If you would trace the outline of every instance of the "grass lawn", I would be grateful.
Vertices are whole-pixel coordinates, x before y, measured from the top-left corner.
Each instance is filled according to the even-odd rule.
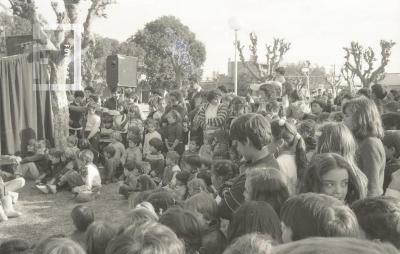
[[[73,194],[69,192],[65,191],[54,194],[44,194],[33,188],[34,182],[27,182],[26,186],[19,191],[19,200],[15,207],[19,211],[23,213],[21,217],[7,220],[7,222],[0,222],[0,241],[16,238],[21,238],[29,241],[33,243],[49,236],[59,234],[69,235],[74,229],[70,215],[71,211],[77,204],[73,199]],[[128,210],[128,202],[121,197],[118,193],[118,183],[106,185],[101,187],[100,194],[96,200],[83,204],[93,209],[95,216],[95,220],[102,220],[108,222],[113,225],[118,226],[123,224]]]

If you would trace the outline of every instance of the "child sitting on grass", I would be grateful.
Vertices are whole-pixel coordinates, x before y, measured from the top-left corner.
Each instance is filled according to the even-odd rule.
[[[138,136],[133,136],[133,135],[128,137],[128,147],[123,155],[121,159],[122,165],[124,165],[129,162],[133,162],[142,161],[142,153],[140,147],[141,141],[142,141],[140,137]]]
[[[71,135],[67,137],[67,147],[70,148],[77,154],[81,151],[80,150],[78,147],[78,140],[77,136]]]
[[[72,209],[71,216],[73,223],[75,227],[75,231],[70,235],[70,239],[81,245],[85,250],[86,248],[85,237],[85,233],[88,227],[93,223],[94,219],[94,214],[91,208],[90,208],[86,206],[79,205],[77,206],[76,206]]]
[[[146,161],[150,163],[151,167],[150,175],[154,178],[157,178],[162,179],[163,176],[165,163],[164,162],[164,157],[162,153],[163,145],[162,141],[160,139],[156,138],[152,138],[149,142],[149,149],[150,153],[146,157]]]
[[[176,183],[176,174],[181,171],[181,170],[178,165],[178,164],[180,157],[178,153],[174,151],[169,151],[166,156],[166,167],[165,167],[161,185],[162,186],[171,185],[169,186],[174,187]]]
[[[145,125],[147,132],[144,137],[143,148],[143,158],[145,158],[151,153],[149,141],[154,138],[158,138],[158,139],[162,140],[162,138],[160,134],[157,130],[159,125],[157,120],[151,119],[147,119],[145,123]]]
[[[137,187],[137,180],[140,175],[139,169],[138,169],[136,164],[134,162],[130,161],[125,164],[124,169],[124,176],[125,178],[121,185],[119,189],[119,194],[123,195],[124,197],[128,198],[130,194],[131,193],[135,191]]]
[[[121,160],[122,157],[125,153],[125,146],[121,143],[122,139],[121,135],[119,132],[115,131],[111,134],[111,141],[110,145],[114,147],[115,149],[115,154],[113,157],[116,159]]]
[[[104,175],[104,180],[105,184],[108,184],[116,180],[116,178],[120,176],[121,175],[118,171],[119,168],[121,164],[120,159],[116,158],[115,155],[116,151],[115,147],[111,145],[107,145],[103,150],[104,158],[105,156]]]
[[[101,187],[101,178],[98,170],[95,164],[93,164],[93,160],[94,156],[92,151],[88,150],[84,150],[80,152],[79,158],[79,162],[80,166],[78,171],[73,171],[66,175],[60,182],[66,181],[71,189],[72,187],[72,192],[79,194],[91,194],[94,187]]]

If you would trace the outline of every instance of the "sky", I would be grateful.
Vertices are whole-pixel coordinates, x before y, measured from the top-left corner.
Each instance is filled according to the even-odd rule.
[[[173,15],[180,19],[182,23],[188,26],[190,30],[196,34],[196,38],[205,44],[207,54],[204,69],[205,76],[211,76],[212,72],[227,73],[227,65],[228,59],[234,59],[234,31],[228,26],[228,20],[233,17],[239,22],[240,26],[238,37],[242,44],[249,45],[249,32],[255,32],[258,37],[260,62],[265,58],[265,43],[271,44],[273,39],[277,37],[282,38],[291,43],[291,48],[284,57],[283,63],[298,62],[308,60],[313,65],[323,66],[329,71],[335,64],[337,71],[344,64],[344,52],[343,47],[349,45],[351,41],[357,41],[366,46],[371,46],[380,57],[379,44],[380,39],[392,40],[397,43],[392,50],[391,60],[386,71],[400,73],[400,0],[226,0],[111,0],[117,2],[107,8],[108,19],[94,19],[93,31],[101,35],[122,41],[133,35],[147,23],[164,15]],[[39,12],[51,22],[55,22],[55,16],[52,11],[48,0],[36,0]],[[8,5],[8,0],[0,0],[0,3]],[[81,16],[85,15],[83,10]]]

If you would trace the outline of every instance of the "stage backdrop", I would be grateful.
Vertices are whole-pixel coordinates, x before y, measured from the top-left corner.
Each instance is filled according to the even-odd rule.
[[[34,70],[36,79],[35,83],[48,84],[47,71],[46,65],[42,65],[37,63],[32,63],[32,55],[24,54],[4,58],[0,58],[0,141],[0,154],[13,154],[18,151],[25,152],[27,143],[30,138],[43,139],[48,139],[52,145],[53,141],[53,134],[50,92],[46,91],[36,91],[34,88]],[[34,69],[33,64],[36,64]]]

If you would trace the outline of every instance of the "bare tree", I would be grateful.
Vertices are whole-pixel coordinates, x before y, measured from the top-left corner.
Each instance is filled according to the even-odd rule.
[[[345,64],[341,69],[341,75],[348,85],[350,92],[353,91],[354,85],[354,83],[355,73],[351,71],[350,70]]]
[[[67,61],[65,61],[66,56],[64,52],[65,48],[71,46],[71,42],[73,34],[62,29],[57,29],[51,37],[44,29],[45,25],[39,18],[34,0],[9,0],[14,15],[24,18],[30,21],[32,25],[38,28],[35,35],[37,37],[40,44],[53,44],[55,48],[51,50],[48,57],[49,61],[50,84],[66,84],[66,67]],[[66,138],[69,134],[69,115],[67,95],[65,90],[53,90],[52,88],[51,92],[54,129],[54,139],[56,147],[63,147],[66,143]],[[105,8],[112,2],[109,0],[90,0],[91,4],[88,10],[87,15],[83,24],[83,29],[81,45],[82,52],[78,52],[83,54],[89,46],[94,43],[91,30],[93,18],[98,17],[106,17]],[[79,24],[78,12],[81,8],[82,0],[63,0],[64,8],[58,5],[57,1],[51,1],[52,8],[57,18],[58,25],[67,24]]]
[[[287,51],[290,49],[291,43],[285,42],[284,39],[275,38],[272,45],[265,44],[267,50],[266,57],[266,63],[263,64],[258,62],[257,46],[258,42],[258,36],[253,32],[249,35],[250,37],[251,45],[249,45],[249,49],[251,53],[250,61],[246,61],[243,52],[245,46],[241,45],[240,41],[237,42],[237,48],[239,52],[239,56],[242,63],[249,72],[257,81],[262,82],[272,79],[272,76],[275,70],[279,65]]]
[[[362,82],[363,86],[368,88],[375,83],[383,79],[385,72],[385,68],[388,64],[391,53],[391,49],[396,43],[392,41],[380,40],[381,54],[381,60],[379,66],[374,70],[374,64],[377,60],[375,56],[375,53],[371,47],[365,48],[357,42],[351,42],[350,47],[343,47],[346,53],[345,57],[346,61],[345,63],[345,67],[344,71],[349,71],[353,75],[357,76],[360,80]]]

